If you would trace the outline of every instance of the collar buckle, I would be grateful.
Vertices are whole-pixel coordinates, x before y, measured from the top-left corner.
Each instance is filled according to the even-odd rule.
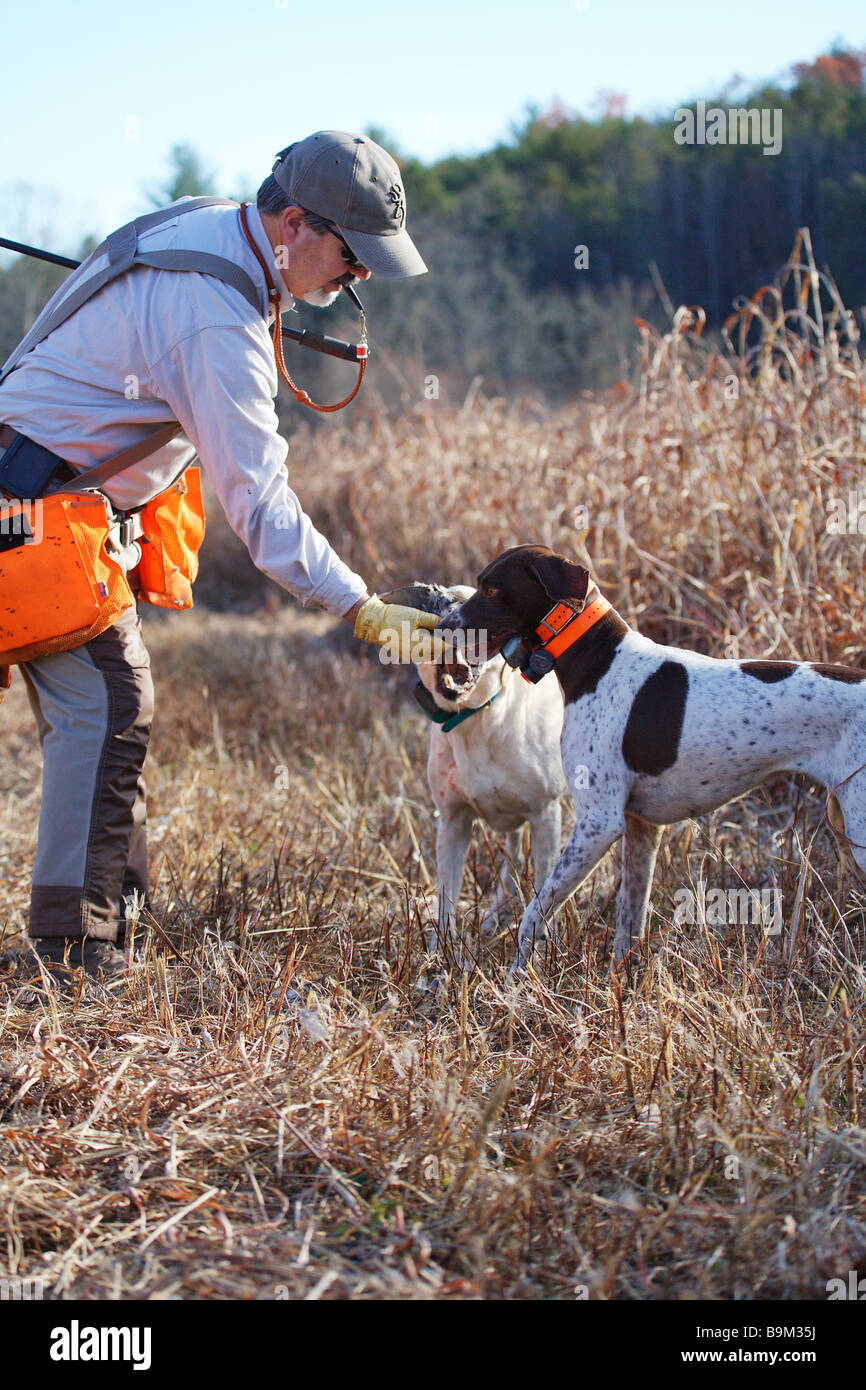
[[[532,684],[536,684],[555,667],[556,660],[611,609],[609,601],[599,594],[578,613],[565,602],[557,602],[540,621],[532,638],[512,637],[500,650],[508,665],[519,669],[523,678]]]

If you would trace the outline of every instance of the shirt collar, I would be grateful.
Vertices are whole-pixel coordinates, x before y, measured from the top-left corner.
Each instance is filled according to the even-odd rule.
[[[259,209],[253,205],[247,208],[247,218],[250,231],[270,271],[275,284],[280,292],[280,310],[283,314],[294,308],[295,300],[285,284],[281,271],[276,262],[276,255],[266,232]],[[269,311],[269,321],[271,316]]]

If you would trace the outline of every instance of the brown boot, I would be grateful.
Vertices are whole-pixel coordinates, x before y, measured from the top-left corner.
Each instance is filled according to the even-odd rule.
[[[109,984],[122,979],[126,969],[125,952],[112,943],[88,938],[43,937],[33,939],[33,947],[56,983],[64,985],[71,981],[74,972],[83,967],[87,976]]]

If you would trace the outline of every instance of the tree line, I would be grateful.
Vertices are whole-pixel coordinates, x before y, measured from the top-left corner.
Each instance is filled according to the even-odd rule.
[[[863,229],[866,219],[866,54],[838,49],[795,68],[787,85],[767,85],[735,97],[732,92],[681,108],[666,119],[627,118],[615,96],[597,119],[583,118],[556,102],[548,111],[530,110],[505,141],[479,156],[452,156],[427,164],[413,158],[400,159],[408,199],[410,229],[432,273],[401,285],[372,282],[365,287],[374,346],[369,376],[375,397],[404,405],[441,395],[459,399],[477,376],[488,392],[533,392],[555,400],[627,375],[632,363],[636,314],[666,327],[671,306],[696,303],[706,310],[709,331],[718,330],[737,298],[768,282],[788,257],[797,227],[809,226],[818,265],[829,267],[847,306],[858,311],[866,299]],[[0,354],[10,350],[61,273],[25,261],[0,272]],[[175,148],[173,178],[150,203],[185,193],[220,192],[190,146]],[[294,350],[293,366],[319,394],[344,393],[347,368]],[[771,113],[776,152],[765,152],[760,123],[743,119],[749,111]],[[352,336],[356,327],[348,306],[325,330]],[[323,312],[301,306],[296,323],[323,329]],[[716,138],[724,132],[751,131],[749,144]],[[393,148],[387,132],[369,132]]]

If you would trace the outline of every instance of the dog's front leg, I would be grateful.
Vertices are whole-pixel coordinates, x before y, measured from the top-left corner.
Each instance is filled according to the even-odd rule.
[[[550,801],[531,821],[533,866],[533,887],[535,895],[547,880],[557,863],[562,847],[562,810],[560,798]],[[555,915],[548,925],[556,937],[558,926]]]
[[[626,826],[623,842],[621,883],[617,899],[616,922],[613,953],[615,966],[627,958],[640,939],[651,889],[656,857],[664,829],[626,813],[625,818]]]
[[[595,816],[587,816],[578,822],[556,866],[524,913],[519,929],[517,955],[509,973],[522,972],[537,940],[545,935],[547,917],[577,889],[608,849],[623,832],[624,825],[621,819],[608,824],[600,824]]]
[[[539,814],[532,819],[533,882],[536,889],[540,888],[553,871],[561,851],[562,831],[562,810],[559,798],[549,802]]]
[[[437,928],[432,947],[443,951],[447,940],[453,939],[456,929],[458,899],[470,840],[473,814],[470,808],[457,804],[453,804],[445,808],[440,808],[436,842],[438,890],[437,899]]]

